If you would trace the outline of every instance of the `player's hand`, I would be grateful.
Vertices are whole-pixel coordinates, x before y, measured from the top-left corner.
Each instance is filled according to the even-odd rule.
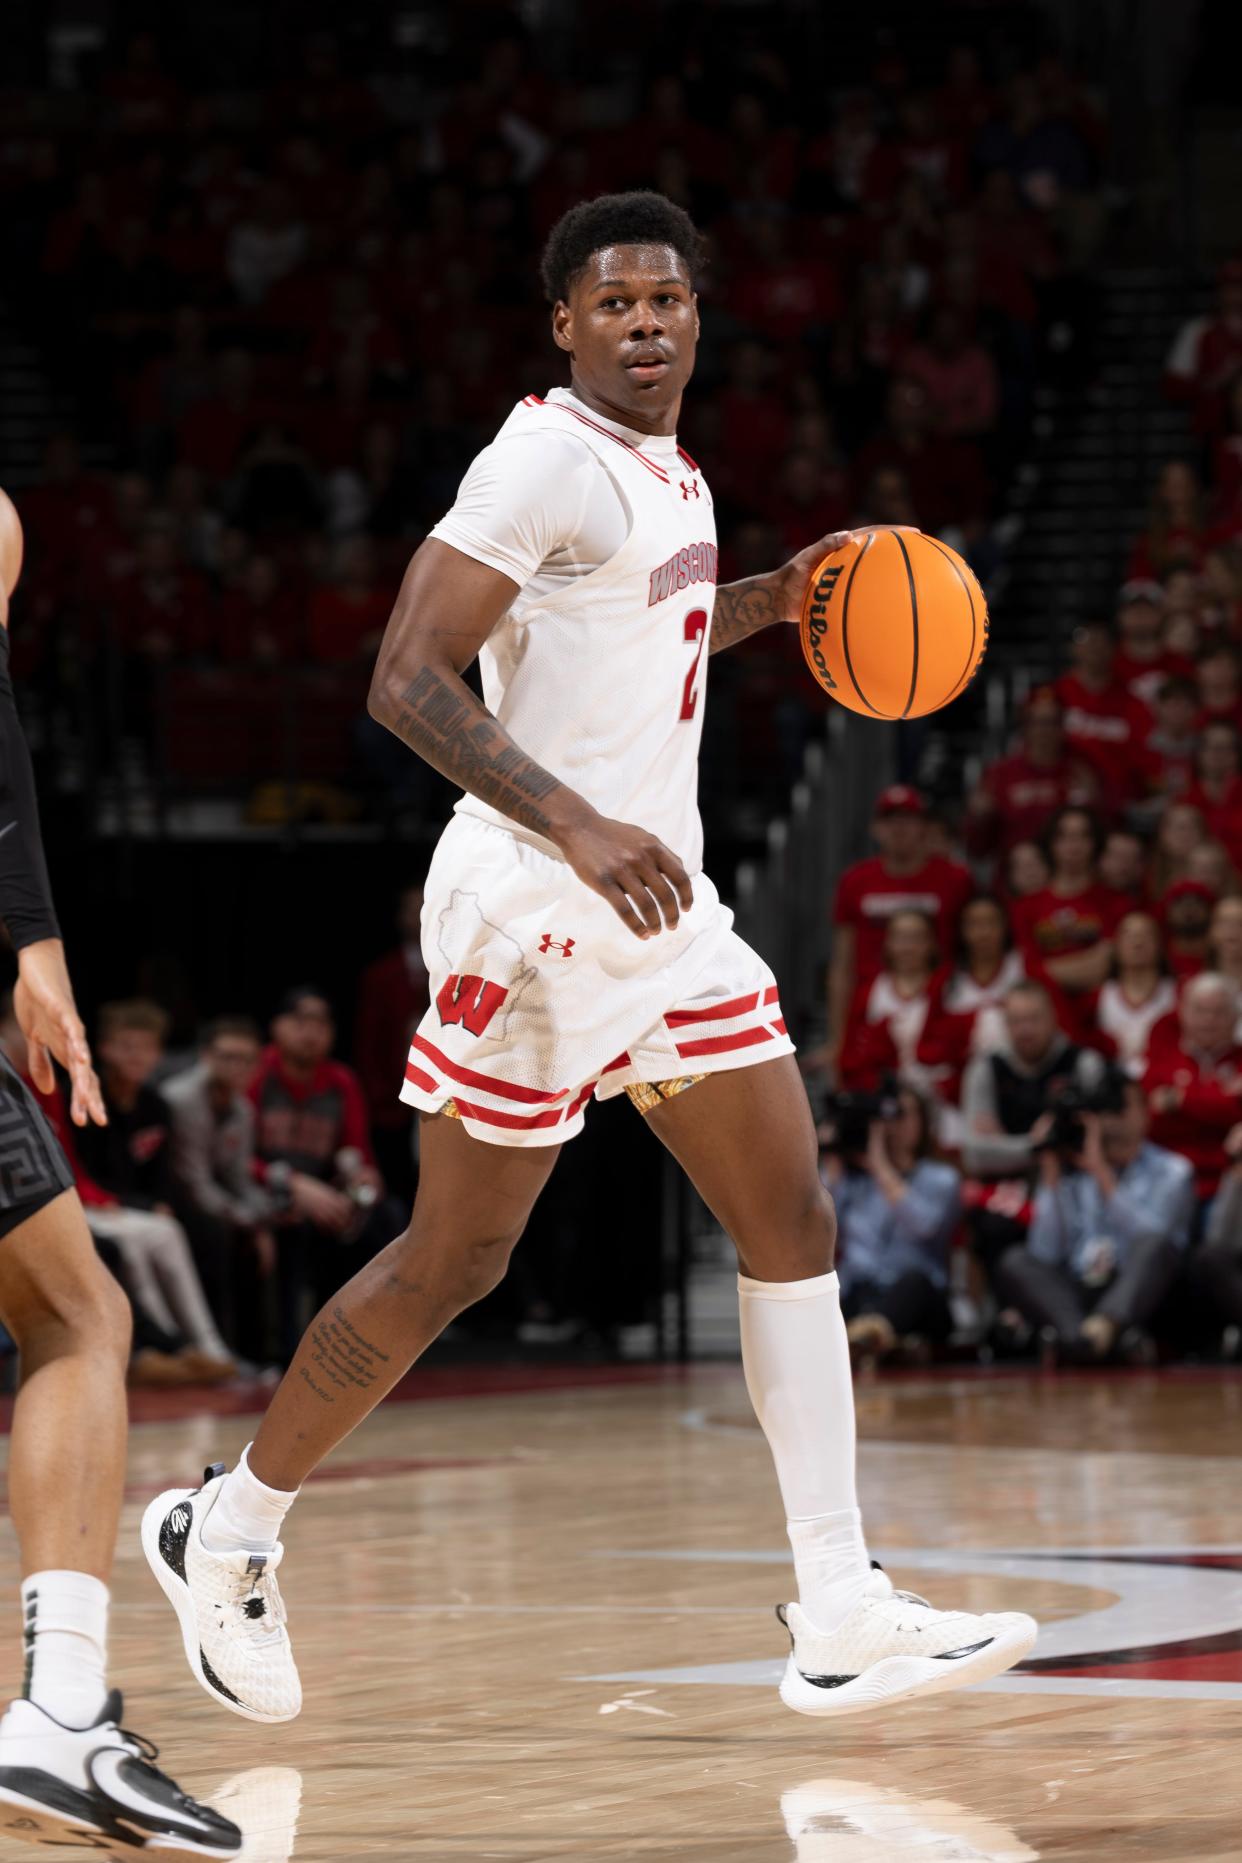
[[[14,1011],[27,1043],[30,1073],[35,1085],[45,1093],[55,1088],[52,1056],[68,1071],[71,1090],[70,1115],[77,1127],[108,1122],[84,1027],[77,1010],[65,961],[63,943],[58,939],[42,939],[24,947],[18,955],[19,976],[14,992]]]
[[[565,858],[579,879],[607,900],[630,931],[643,940],[677,926],[682,911],[689,911],[693,903],[692,883],[680,859],[654,835],[638,827],[593,813],[561,834],[557,841]]]
[[[781,619],[795,625],[800,623],[808,584],[814,571],[825,557],[874,531],[890,531],[913,532],[915,527],[902,525],[868,524],[857,528],[830,533],[800,551],[774,574]]]

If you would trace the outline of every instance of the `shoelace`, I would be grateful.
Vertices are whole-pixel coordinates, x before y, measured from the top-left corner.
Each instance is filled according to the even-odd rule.
[[[255,1626],[255,1640],[269,1641],[279,1635],[279,1627],[284,1621],[284,1611],[274,1574],[267,1571],[266,1560],[255,1558],[250,1561],[245,1571],[238,1574],[234,1602],[247,1620]]]
[[[202,1807],[173,1780],[157,1768],[154,1762],[158,1759],[160,1750],[154,1742],[134,1731],[118,1725],[117,1730],[120,1741],[131,1750],[139,1761],[149,1767],[163,1783],[171,1787],[179,1805],[195,1815],[201,1815]]]

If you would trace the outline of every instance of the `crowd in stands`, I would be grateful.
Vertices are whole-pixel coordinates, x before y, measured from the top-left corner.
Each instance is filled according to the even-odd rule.
[[[0,1046],[41,1104],[65,1152],[96,1248],[130,1296],[134,1319],[133,1382],[155,1384],[221,1382],[240,1372],[287,1364],[314,1311],[407,1223],[415,1174],[413,1119],[396,1101],[410,1030],[427,1002],[426,975],[409,935],[409,904],[403,901],[401,945],[363,974],[359,1003],[357,1060],[371,1071],[371,1103],[358,1071],[333,1057],[336,1033],[331,1006],[317,987],[291,987],[272,1018],[267,1046],[257,1025],[246,1016],[219,1016],[204,1029],[196,1053],[166,1053],[169,1015],[145,998],[104,1004],[97,1018],[94,1046],[108,1123],[79,1129],[70,1124],[59,1085],[46,1093],[29,1078],[27,1048],[8,996],[0,1005]],[[372,1123],[386,1134],[387,1176],[380,1171]],[[383,1048],[382,1087],[374,1071]]]
[[[850,1323],[861,1350],[895,1352],[903,1333],[942,1342],[958,1325],[943,1297],[955,1285],[993,1350],[1040,1350],[1090,1363],[1118,1355],[1147,1363],[1158,1351],[1242,1354],[1242,516],[1228,477],[1217,478],[1212,534],[1174,507],[1192,471],[1184,466],[1161,476],[1161,515],[1139,541],[1112,621],[1089,621],[1073,634],[1068,671],[1026,698],[1012,750],[986,765],[951,832],[914,788],[897,784],[879,795],[872,829],[879,852],[847,869],[837,886],[829,992],[827,1176],[868,1179],[841,1199],[843,1261],[857,1248],[868,1297]],[[1201,433],[1226,421],[1242,371],[1242,275],[1231,265],[1222,274],[1220,314],[1178,339],[1176,390],[1191,397]],[[844,1159],[836,1128],[844,1118],[857,1138],[860,1106],[871,1127]],[[933,1196],[927,1173],[954,1167]]]
[[[451,501],[463,468],[524,391],[544,389],[557,373],[536,284],[538,248],[556,217],[576,200],[610,188],[657,187],[687,207],[709,235],[700,377],[683,425],[717,497],[722,579],[751,572],[853,519],[912,521],[958,542],[983,572],[1050,324],[1064,328],[1099,181],[1104,129],[1087,86],[1051,54],[1014,69],[957,44],[937,69],[909,70],[889,54],[832,100],[800,83],[796,15],[776,8],[762,39],[732,31],[687,59],[683,77],[659,32],[650,53],[600,45],[594,85],[585,87],[505,8],[463,22],[449,56],[421,73],[415,100],[386,81],[382,40],[360,54],[315,31],[280,66],[212,94],[148,31],[115,48],[71,111],[52,117],[33,91],[8,114],[0,168],[12,304],[113,465],[88,468],[71,433],[51,438],[39,482],[21,492],[30,549],[14,649],[28,691],[77,678],[102,755],[123,738],[184,789],[251,788],[271,773],[276,746],[301,776],[424,799],[418,773],[360,716],[370,665],[407,557]],[[780,795],[816,714],[791,642],[762,639],[731,679],[750,769]]]

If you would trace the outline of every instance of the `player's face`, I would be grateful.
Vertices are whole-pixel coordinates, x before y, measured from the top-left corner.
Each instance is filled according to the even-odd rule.
[[[574,388],[598,413],[650,433],[674,433],[682,393],[693,369],[699,330],[697,301],[684,260],[670,247],[659,245],[617,245],[596,251],[570,289],[568,302],[557,302],[553,317],[554,341],[572,356]]]

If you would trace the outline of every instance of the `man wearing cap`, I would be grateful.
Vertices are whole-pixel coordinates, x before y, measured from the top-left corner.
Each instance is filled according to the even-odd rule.
[[[1170,676],[1193,678],[1193,662],[1167,647],[1162,635],[1165,606],[1164,591],[1159,583],[1150,579],[1135,579],[1126,582],[1119,591],[1116,613],[1117,648],[1113,664],[1114,678],[1135,698],[1153,710],[1163,684]]]
[[[1039,841],[1056,810],[1068,805],[1091,806],[1100,800],[1102,786],[1096,766],[1066,746],[1062,706],[1051,686],[1036,688],[1027,699],[1022,718],[1021,747],[985,768],[981,781],[968,799],[967,844],[974,854],[1004,853],[1022,841]]]
[[[951,954],[961,909],[974,888],[969,871],[958,862],[926,850],[926,803],[917,789],[897,783],[881,791],[875,806],[871,831],[881,852],[846,868],[839,881],[833,911],[833,940],[829,979],[829,1058],[835,1066],[855,988],[874,979],[883,967],[885,941],[890,920],[898,911],[924,913],[935,924],[941,959]]]

